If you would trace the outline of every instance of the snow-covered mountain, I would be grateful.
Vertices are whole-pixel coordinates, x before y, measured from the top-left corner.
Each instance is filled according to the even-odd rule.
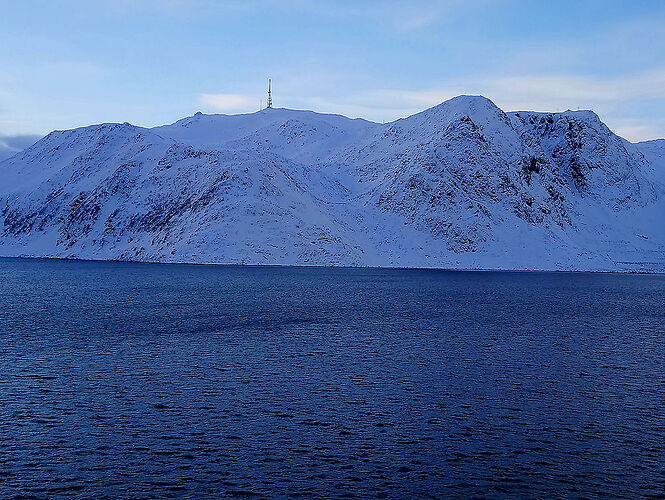
[[[248,115],[194,115],[170,125],[148,129],[126,124],[105,124],[52,133],[29,148],[0,163],[0,255],[137,260],[144,261],[510,269],[556,269],[665,272],[665,140],[633,144],[613,134],[592,111],[556,113],[504,112],[484,97],[461,96],[410,117],[386,124],[306,111],[268,109]]]

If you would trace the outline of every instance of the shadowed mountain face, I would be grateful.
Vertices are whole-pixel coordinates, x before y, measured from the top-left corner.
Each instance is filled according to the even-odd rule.
[[[615,135],[590,111],[556,113],[504,112],[484,97],[461,96],[415,115],[385,125],[306,111],[268,109],[250,115],[195,115],[167,126],[145,129],[126,124],[106,124],[52,133],[33,146],[0,163],[0,241],[0,256],[18,255],[154,261],[272,264],[403,266],[459,268],[665,271],[665,141],[632,144]]]

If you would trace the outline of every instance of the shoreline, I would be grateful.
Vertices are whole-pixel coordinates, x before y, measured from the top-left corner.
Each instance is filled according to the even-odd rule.
[[[491,272],[510,273],[551,273],[584,274],[636,275],[655,276],[665,276],[665,272],[649,271],[629,271],[562,269],[477,268],[420,267],[398,266],[366,266],[297,264],[293,265],[283,264],[251,264],[212,262],[191,262],[187,261],[165,262],[144,260],[98,259],[70,257],[32,256],[6,256],[0,255],[0,259],[42,260],[63,261],[72,261],[98,263],[116,263],[139,264],[194,266],[237,267],[257,268],[332,269],[352,269],[383,270],[461,272],[472,272],[487,273]]]

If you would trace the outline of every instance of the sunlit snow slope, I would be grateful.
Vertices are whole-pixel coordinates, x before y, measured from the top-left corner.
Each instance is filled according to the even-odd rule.
[[[386,125],[305,111],[270,109],[247,115],[195,115],[166,126],[147,129],[127,124],[106,124],[52,133],[18,155],[0,162],[0,256],[33,256],[151,261],[305,265],[396,266],[450,268],[588,270],[665,272],[665,140],[633,144],[615,135],[590,111],[556,113],[504,112],[484,97],[461,96],[415,115]]]

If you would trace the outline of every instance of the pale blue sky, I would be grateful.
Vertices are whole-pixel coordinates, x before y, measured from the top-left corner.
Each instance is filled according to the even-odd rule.
[[[269,75],[273,80],[275,105],[358,116],[378,121],[395,119],[421,110],[460,93],[484,94],[505,110],[528,109],[550,111],[591,107],[616,132],[632,140],[665,137],[665,1],[535,0],[312,1],[296,0],[255,1],[161,0],[0,0],[0,135],[39,133],[108,121],[128,121],[138,125],[151,126],[171,122],[197,111],[234,113],[257,110]]]

